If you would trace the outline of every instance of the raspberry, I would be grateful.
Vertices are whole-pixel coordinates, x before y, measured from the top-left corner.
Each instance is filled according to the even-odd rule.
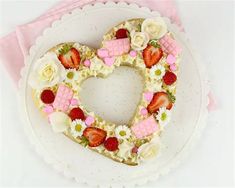
[[[109,138],[105,140],[104,145],[105,148],[109,151],[116,151],[118,149],[118,145],[119,143],[117,138],[115,137],[109,137]]]
[[[172,85],[177,79],[177,77],[173,72],[167,71],[163,77],[163,79],[166,85]]]
[[[131,153],[138,153],[138,147],[134,146],[131,151],[133,152]]]
[[[116,33],[116,39],[118,39],[127,38],[128,37],[128,33],[129,33],[127,29],[122,28],[122,29],[117,30]]]
[[[42,102],[46,104],[50,104],[54,102],[55,96],[53,92],[54,91],[52,91],[48,89],[44,90],[43,90],[40,96]]]
[[[82,110],[78,107],[74,108],[69,112],[69,117],[70,117],[72,121],[76,119],[78,119],[85,120],[85,116]]]

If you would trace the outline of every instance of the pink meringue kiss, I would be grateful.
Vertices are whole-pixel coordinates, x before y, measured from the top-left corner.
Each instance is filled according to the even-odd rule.
[[[150,102],[152,100],[153,96],[153,92],[145,92],[144,95],[144,99],[145,97],[146,101]]]
[[[171,64],[173,65],[170,65],[170,69],[171,71],[175,71],[177,68],[175,64]]]
[[[70,105],[75,106],[76,106],[80,103],[79,102],[76,98],[72,98],[70,102]]]
[[[89,61],[91,60],[86,60],[85,59],[84,64],[86,67],[90,67],[91,62]]]
[[[176,60],[176,59],[173,55],[169,54],[167,57],[166,62],[170,65],[174,64]]]
[[[137,52],[133,50],[131,51],[130,51],[129,55],[132,57],[136,57],[137,56]]]
[[[94,117],[90,116],[88,116],[85,121],[85,123],[88,127],[89,126],[95,122],[95,121]]]
[[[50,105],[46,105],[43,110],[47,115],[48,113],[48,115],[54,111],[54,108]]]
[[[144,116],[148,114],[148,112],[146,108],[142,108],[140,111],[140,114]]]

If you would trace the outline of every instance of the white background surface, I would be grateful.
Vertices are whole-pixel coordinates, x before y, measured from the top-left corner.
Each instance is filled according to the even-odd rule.
[[[169,186],[233,186],[233,160],[234,154],[233,150],[234,146],[233,137],[234,132],[233,109],[233,82],[234,46],[234,25],[234,4],[230,1],[177,1],[177,4],[185,30],[193,45],[204,59],[208,69],[208,74],[210,78],[212,90],[217,99],[218,105],[218,110],[209,114],[208,125],[203,133],[200,141],[184,163],[174,170],[167,176],[161,178],[156,182],[149,183],[144,187]],[[34,151],[23,131],[23,125],[21,124],[17,109],[17,91],[14,86],[5,70],[1,66],[0,70],[1,114],[1,137],[0,154],[1,158],[0,185],[5,186],[79,186],[74,181],[66,179],[62,175],[57,173],[40,158]],[[42,14],[45,10],[54,5],[57,1],[3,1],[0,5],[0,36],[3,36],[14,29],[16,25],[22,24],[27,22]],[[85,187],[83,184],[79,187]]]

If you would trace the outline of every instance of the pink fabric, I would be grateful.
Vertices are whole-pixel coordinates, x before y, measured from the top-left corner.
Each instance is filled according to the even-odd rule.
[[[208,95],[209,100],[209,104],[208,104],[207,108],[209,112],[213,111],[217,109],[217,104],[215,99],[211,91],[210,91]]]
[[[107,0],[67,0],[59,2],[55,7],[50,9],[44,14],[31,22],[17,27],[15,32],[11,33],[4,37],[0,39],[0,60],[3,64],[9,73],[16,85],[20,77],[20,70],[24,64],[24,59],[28,52],[30,47],[35,43],[35,39],[40,36],[45,28],[50,26],[53,21],[57,20],[64,14],[69,12],[78,7],[81,7],[88,4],[99,2],[107,2]],[[166,16],[170,18],[176,23],[180,26],[180,22],[175,7],[173,0],[125,0],[125,2],[130,3],[135,3],[141,6],[146,6],[158,11],[164,16]]]

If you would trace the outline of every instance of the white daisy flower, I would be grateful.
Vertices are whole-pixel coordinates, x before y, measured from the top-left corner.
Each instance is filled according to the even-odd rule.
[[[86,126],[85,122],[81,121],[83,120],[77,119],[73,121],[72,120],[71,127],[71,133],[75,139],[76,138],[79,136],[82,136],[83,132],[86,127]]]
[[[150,77],[158,80],[162,79],[162,78],[165,74],[165,70],[164,66],[163,66],[159,64],[155,65],[150,69]]]
[[[166,108],[167,107],[163,107],[161,108],[160,108],[158,113],[156,117],[156,118],[158,121],[161,127],[162,125],[163,127],[167,124],[169,123],[171,114],[169,109],[168,111]]]
[[[70,83],[74,82],[74,81],[78,80],[78,73],[76,69],[67,69],[65,72],[65,82]]]
[[[129,128],[125,125],[122,125],[118,126],[115,130],[115,134],[118,139],[127,139],[131,136],[131,132]]]

